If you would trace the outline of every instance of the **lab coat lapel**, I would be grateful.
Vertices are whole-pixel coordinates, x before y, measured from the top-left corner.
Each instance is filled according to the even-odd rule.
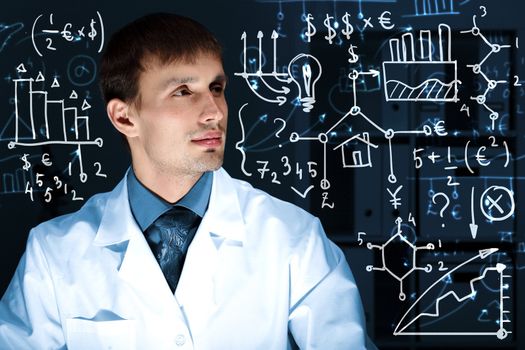
[[[130,290],[133,294],[133,300],[137,300],[137,304],[130,307],[135,307],[139,310],[155,315],[164,320],[168,321],[173,318],[182,319],[177,303],[145,238],[132,215],[128,199],[126,175],[110,195],[104,210],[100,226],[94,241],[94,245],[105,246],[110,246],[128,241],[118,273],[118,277],[130,288],[124,288],[120,290]],[[170,325],[174,322],[165,322]]]
[[[197,334],[205,329],[206,323],[220,306],[221,301],[217,294],[217,287],[226,281],[217,281],[217,276],[225,275],[220,271],[228,267],[223,263],[232,259],[241,263],[237,258],[242,256],[245,237],[245,225],[242,215],[235,185],[232,179],[222,168],[214,172],[212,190],[208,209],[189,248],[180,280],[175,295],[189,322],[193,333]],[[235,285],[235,281],[243,277],[238,274],[227,281]]]

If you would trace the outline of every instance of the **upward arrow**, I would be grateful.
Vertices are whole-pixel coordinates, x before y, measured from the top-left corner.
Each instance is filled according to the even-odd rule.
[[[246,58],[247,54],[246,49],[246,32],[243,32],[241,36],[241,40],[243,41],[243,59],[244,73],[246,73]]]
[[[257,37],[259,42],[259,72],[262,72],[262,39],[264,35],[262,31],[258,31]]]
[[[276,73],[276,42],[279,35],[278,34],[274,29],[271,36],[271,37],[273,41],[273,73]]]

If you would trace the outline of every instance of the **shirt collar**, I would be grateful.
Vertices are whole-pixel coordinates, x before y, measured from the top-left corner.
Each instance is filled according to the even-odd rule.
[[[131,167],[127,177],[128,196],[132,214],[143,232],[161,215],[170,209],[175,206],[181,206],[191,210],[202,218],[207,209],[211,191],[213,179],[213,172],[205,172],[184,197],[174,204],[169,203],[155,194],[144,186],[136,177]]]

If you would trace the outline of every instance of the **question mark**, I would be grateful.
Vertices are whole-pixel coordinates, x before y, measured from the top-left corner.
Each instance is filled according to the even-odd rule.
[[[439,192],[435,194],[434,195],[432,198],[432,202],[437,205],[436,201],[436,197],[441,196],[445,197],[446,203],[440,211],[440,217],[443,218],[443,214],[446,209],[449,205],[450,204],[450,200],[448,196],[445,193]],[[443,222],[442,227],[445,227],[445,225]]]
[[[280,138],[279,134],[285,129],[286,125],[286,121],[281,118],[275,118],[274,121],[274,123],[278,120],[282,122],[283,124],[282,128],[279,129],[275,134],[276,137],[279,138]],[[282,147],[282,145],[279,145],[279,147]]]

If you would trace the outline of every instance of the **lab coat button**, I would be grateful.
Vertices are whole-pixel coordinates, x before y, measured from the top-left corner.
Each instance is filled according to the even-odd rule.
[[[180,334],[176,336],[175,341],[175,342],[177,346],[181,346],[185,344],[185,336],[181,334]]]

